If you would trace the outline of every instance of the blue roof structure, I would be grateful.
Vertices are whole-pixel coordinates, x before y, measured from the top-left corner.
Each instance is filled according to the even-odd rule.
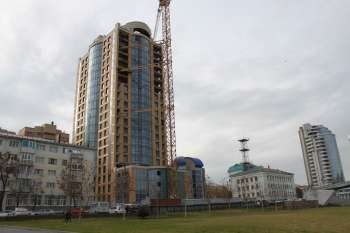
[[[197,158],[193,158],[187,157],[191,159],[192,159],[193,163],[194,161],[195,167],[199,168],[203,168],[204,166],[203,162],[199,159]]]
[[[186,159],[191,159],[194,164],[196,168],[203,168],[204,166],[203,162],[200,159],[191,157],[184,157],[180,156],[182,157],[177,157],[175,160],[176,166],[180,167],[182,166],[186,166],[187,162],[186,163]]]
[[[175,160],[176,166],[179,166],[177,167],[181,166],[185,166],[186,164],[186,162],[185,157],[184,157],[180,156],[182,157],[177,157]]]

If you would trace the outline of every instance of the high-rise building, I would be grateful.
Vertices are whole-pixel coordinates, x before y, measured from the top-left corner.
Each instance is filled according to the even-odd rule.
[[[344,175],[341,162],[337,144],[335,136],[330,130],[322,125],[318,125],[304,124],[299,130],[299,136],[300,138],[307,178],[309,186],[314,187],[321,187],[325,185],[337,183],[344,182]]]
[[[117,187],[117,168],[128,166],[166,166],[168,162],[166,154],[166,137],[163,95],[162,50],[161,45],[152,39],[150,28],[143,22],[131,22],[124,25],[116,24],[112,31],[105,35],[99,35],[90,46],[87,53],[80,58],[77,77],[73,133],[73,143],[90,147],[97,149],[97,163],[96,196],[98,201],[108,201],[112,203],[116,201]]]
[[[18,134],[21,136],[33,137],[45,139],[54,141],[58,143],[64,143],[68,144],[69,142],[69,134],[65,133],[57,128],[58,127],[52,121],[51,124],[44,124],[40,126],[30,127],[25,127],[20,130]]]

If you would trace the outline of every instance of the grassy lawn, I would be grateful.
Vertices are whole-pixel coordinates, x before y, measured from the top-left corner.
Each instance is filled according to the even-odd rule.
[[[198,213],[192,213],[185,218],[182,216],[143,220],[135,219],[122,220],[121,218],[99,218],[83,219],[80,223],[76,220],[68,224],[64,224],[62,219],[56,220],[30,220],[14,222],[0,222],[0,224],[50,229],[54,229],[85,233],[189,233],[283,233],[350,233],[350,208],[342,208],[330,208],[284,211],[273,212],[275,211],[264,212],[257,210],[229,210],[212,212],[210,215],[206,212]]]

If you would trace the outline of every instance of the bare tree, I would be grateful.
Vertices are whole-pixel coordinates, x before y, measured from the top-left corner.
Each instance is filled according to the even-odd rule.
[[[16,206],[17,207],[19,206],[21,202],[26,205],[31,205],[30,200],[31,196],[30,196],[33,191],[33,182],[32,178],[33,166],[33,161],[31,160],[25,160],[21,159],[16,163],[16,167],[14,168],[13,177],[13,178],[9,186],[10,190],[10,194],[15,198]]]
[[[32,183],[32,187],[31,191],[32,195],[31,194],[32,207],[33,205],[32,210],[35,210],[36,206],[41,203],[41,199],[42,195],[44,192],[43,186],[42,185],[42,181],[38,180],[33,180]]]
[[[83,206],[87,206],[89,203],[94,201],[95,193],[94,186],[95,188],[95,178],[94,169],[92,165],[92,164],[85,160],[83,161],[82,172],[82,204]]]
[[[211,177],[207,177],[206,180],[206,188],[207,198],[226,198],[224,199],[231,198],[232,196],[232,192],[231,192],[228,184],[224,178],[221,183],[222,184],[218,184],[214,182],[209,178]]]
[[[68,201],[70,207],[75,206],[82,205],[87,205],[90,200],[94,197],[94,174],[92,166],[86,161],[84,161],[82,155],[72,155],[64,170],[62,171],[61,178],[59,184],[60,189],[63,191]]]
[[[18,164],[18,160],[17,155],[11,154],[7,152],[8,153],[1,153],[0,151],[0,177],[1,181],[0,198],[0,206],[1,212],[3,209],[3,202],[6,195],[6,194],[9,190],[10,179],[14,176],[17,170]]]

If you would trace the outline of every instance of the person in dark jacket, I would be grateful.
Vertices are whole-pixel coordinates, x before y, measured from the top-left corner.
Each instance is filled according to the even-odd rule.
[[[71,212],[72,211],[68,210],[65,215],[65,223],[71,222]]]

